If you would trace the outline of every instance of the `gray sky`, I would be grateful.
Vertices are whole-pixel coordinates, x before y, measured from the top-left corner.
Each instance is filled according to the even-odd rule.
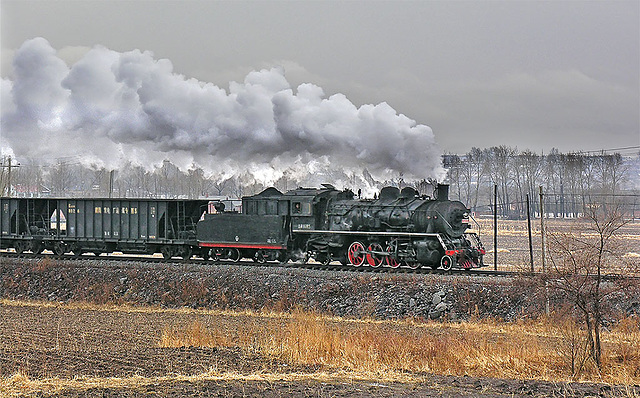
[[[185,1],[1,1],[2,78],[12,78],[11,64],[14,52],[28,39],[43,36],[68,64],[78,59],[92,46],[102,45],[119,53],[136,49],[152,51],[155,59],[168,58],[173,64],[175,72],[228,89],[230,81],[242,81],[250,71],[281,65],[292,87],[307,81],[323,88],[326,96],[341,92],[357,106],[386,102],[398,112],[433,129],[436,142],[444,152],[464,153],[472,147],[488,147],[503,144],[547,152],[554,147],[564,151],[605,149],[640,145],[640,6],[638,1],[507,1],[445,2],[436,1],[340,2],[329,1],[243,2]]]

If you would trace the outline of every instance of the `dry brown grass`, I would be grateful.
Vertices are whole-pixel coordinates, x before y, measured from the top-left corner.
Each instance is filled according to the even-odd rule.
[[[272,330],[248,329],[235,331],[234,335],[245,336],[239,341],[229,341],[224,331],[215,329],[217,324],[204,328],[198,324],[166,329],[161,336],[160,345],[169,347],[199,345],[210,347],[236,345],[295,364],[319,366],[324,369],[342,369],[357,373],[375,374],[381,377],[404,372],[419,373],[424,372],[447,375],[464,375],[484,377],[557,381],[575,380],[627,384],[640,383],[640,326],[637,320],[625,320],[614,330],[603,335],[606,356],[602,372],[587,364],[577,373],[573,371],[565,349],[568,336],[563,324],[546,319],[508,324],[494,321],[453,324],[431,322],[421,323],[410,321],[353,321],[296,311],[291,318],[284,319],[280,327]]]
[[[328,373],[323,371],[306,373],[291,372],[287,373],[275,373],[265,372],[249,374],[245,374],[234,372],[220,372],[212,368],[207,372],[196,375],[172,375],[160,377],[145,377],[141,376],[105,378],[95,377],[82,377],[70,379],[60,378],[32,379],[20,373],[7,378],[0,378],[0,397],[7,398],[12,397],[39,397],[57,394],[63,394],[67,391],[86,391],[92,389],[114,389],[135,390],[147,385],[172,384],[183,382],[195,383],[199,381],[238,381],[242,382],[263,381],[272,383],[314,380],[326,383],[347,383],[374,380],[376,375],[341,371]],[[428,382],[428,376],[416,376],[410,377],[400,374],[395,374],[390,380],[411,383]]]
[[[167,347],[174,348],[186,346],[193,347],[209,347],[230,346],[229,338],[218,329],[209,330],[202,322],[196,320],[185,327],[177,327],[165,328],[162,333],[159,344],[162,347]]]

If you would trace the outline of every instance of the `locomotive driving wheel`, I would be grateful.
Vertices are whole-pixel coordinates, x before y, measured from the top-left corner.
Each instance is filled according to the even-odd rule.
[[[421,263],[417,261],[407,261],[406,264],[410,269],[417,269],[421,267]]]
[[[214,262],[214,263],[219,261],[220,257],[219,249],[213,248],[211,249],[209,249],[205,254],[205,260],[211,261]]]
[[[365,253],[366,251],[363,244],[355,240],[349,247],[348,252],[348,257],[350,264],[357,267],[361,266],[365,260]]]
[[[332,255],[331,253],[327,253],[327,254],[321,263],[322,263],[322,265],[326,266],[330,265],[333,260]]]
[[[386,264],[387,265],[392,268],[397,268],[401,265],[401,261],[398,260],[396,256],[397,242],[398,241],[394,240],[390,242],[389,243],[387,247],[387,252],[391,254],[385,256],[385,260]]]
[[[377,243],[373,243],[368,246],[368,252],[366,255],[367,263],[372,267],[378,267],[382,264],[383,260],[383,256],[379,254],[373,252],[382,252],[382,246]]]

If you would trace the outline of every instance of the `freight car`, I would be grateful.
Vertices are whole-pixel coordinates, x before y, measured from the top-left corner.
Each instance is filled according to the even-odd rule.
[[[40,253],[47,248],[58,255],[71,252],[75,255],[91,252],[97,255],[117,251],[125,253],[144,253],[149,254],[160,252],[167,259],[177,255],[188,259],[194,251],[199,252],[199,247],[196,238],[196,224],[206,210],[208,201],[202,200],[103,199],[60,199],[38,198],[0,198],[0,248],[14,248],[17,253],[29,252]]]
[[[378,200],[357,199],[351,190],[340,191],[325,183],[321,189],[300,188],[283,193],[274,188],[269,188],[257,195],[243,198],[242,214],[225,212],[222,205],[214,214],[208,214],[197,224],[197,238],[200,248],[209,249],[209,257],[237,261],[244,257],[249,257],[260,263],[270,260],[308,261],[311,257],[325,265],[337,260],[346,265],[378,267],[382,265],[392,267],[407,266],[414,269],[424,266],[448,270],[454,267],[467,269],[482,267],[485,250],[478,236],[469,232],[469,211],[461,202],[448,200],[448,185],[439,185],[435,199],[420,195],[412,188],[405,188],[401,191],[394,187],[382,188]]]

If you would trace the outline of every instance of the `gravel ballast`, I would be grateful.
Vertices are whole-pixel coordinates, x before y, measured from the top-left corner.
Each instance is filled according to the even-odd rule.
[[[544,310],[544,297],[537,281],[524,276],[515,278],[396,273],[331,271],[275,266],[255,266],[250,263],[230,264],[189,264],[175,263],[157,264],[129,262],[124,263],[101,259],[84,259],[74,260],[47,258],[35,259],[4,259],[0,260],[0,297],[10,299],[65,301],[86,301],[98,303],[122,303],[168,307],[213,308],[235,310],[264,310],[286,311],[296,308],[339,316],[384,319],[418,318],[460,320],[491,317],[512,320],[539,316]],[[640,294],[636,288],[610,297],[610,312],[612,317],[623,317],[640,311]]]

